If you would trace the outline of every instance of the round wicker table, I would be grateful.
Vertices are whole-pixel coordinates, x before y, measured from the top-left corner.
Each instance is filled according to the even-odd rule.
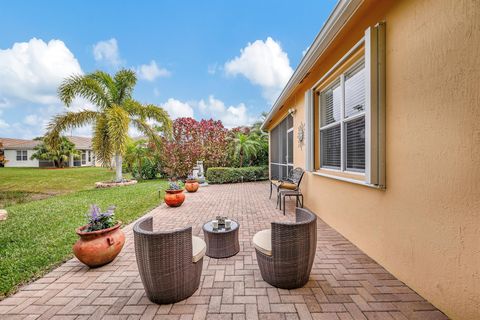
[[[240,250],[238,236],[239,223],[231,219],[231,227],[228,229],[219,226],[219,229],[214,229],[210,221],[204,224],[203,227],[205,241],[207,245],[206,255],[212,258],[225,258],[233,256],[237,254]]]

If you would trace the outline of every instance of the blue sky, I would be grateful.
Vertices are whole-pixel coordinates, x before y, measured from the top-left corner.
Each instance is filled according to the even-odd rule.
[[[173,118],[183,116],[220,119],[229,127],[251,123],[264,111],[268,110],[334,7],[337,0],[311,1],[252,1],[116,1],[13,1],[0,5],[0,137],[30,138],[43,134],[46,125],[53,115],[66,111],[56,97],[56,89],[61,79],[72,73],[86,73],[99,69],[111,72],[124,68],[137,69],[139,80],[133,96],[138,100],[163,106]],[[78,100],[72,108],[76,110],[94,107]],[[87,127],[75,131],[78,135],[89,135]]]

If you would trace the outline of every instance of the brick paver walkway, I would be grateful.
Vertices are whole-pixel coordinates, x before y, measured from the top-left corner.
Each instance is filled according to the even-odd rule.
[[[275,288],[262,281],[251,240],[255,232],[269,227],[269,223],[274,220],[293,220],[293,199],[285,217],[276,209],[274,200],[268,200],[268,185],[264,183],[246,183],[230,185],[217,185],[201,188],[196,194],[187,194],[185,204],[179,208],[168,208],[162,205],[152,211],[156,228],[161,229],[192,225],[194,234],[203,237],[202,224],[219,214],[225,215],[235,219],[240,223],[240,252],[234,257],[218,260],[205,257],[200,288],[191,298],[172,305],[155,305],[146,298],[137,269],[133,245],[132,224],[124,228],[127,238],[125,246],[119,257],[109,265],[96,269],[89,269],[74,258],[0,303],[0,319],[328,319],[447,319],[442,313],[375,262],[322,221],[318,219],[318,244],[316,257],[309,283],[303,289],[285,290]]]

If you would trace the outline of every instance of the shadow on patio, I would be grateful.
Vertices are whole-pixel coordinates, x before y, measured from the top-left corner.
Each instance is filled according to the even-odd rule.
[[[10,319],[206,319],[447,319],[442,313],[371,259],[321,220],[318,220],[318,239],[316,256],[309,282],[303,288],[292,290],[276,289],[262,280],[251,240],[255,233],[270,226],[271,221],[290,221],[294,219],[293,200],[287,205],[287,217],[275,208],[275,200],[268,200],[269,188],[265,182],[224,185],[214,185],[202,188],[197,193],[187,194],[185,204],[178,208],[168,208],[163,204],[148,214],[154,216],[154,230],[193,226],[193,234],[203,238],[202,224],[218,215],[225,215],[240,222],[240,252],[235,256],[225,259],[211,259],[205,255],[200,287],[191,298],[172,305],[155,305],[147,299],[138,273],[133,244],[132,224],[124,228],[127,238],[123,252],[113,263],[97,269],[89,269],[75,259],[70,260],[44,277],[25,287],[18,293],[0,302],[0,319]]]

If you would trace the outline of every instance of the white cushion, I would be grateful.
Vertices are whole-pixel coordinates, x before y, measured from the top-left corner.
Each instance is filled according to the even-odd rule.
[[[196,236],[192,236],[192,250],[193,262],[195,263],[199,261],[199,260],[203,258],[206,252],[206,244],[204,240]]]
[[[272,246],[271,233],[271,229],[267,229],[256,233],[253,238],[253,243],[255,248],[262,253],[266,255],[272,255]]]

